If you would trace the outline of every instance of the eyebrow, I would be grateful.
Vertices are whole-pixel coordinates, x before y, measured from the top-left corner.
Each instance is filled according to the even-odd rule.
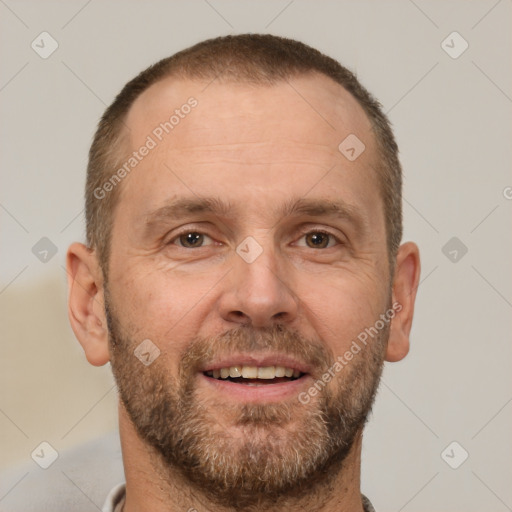
[[[231,217],[236,218],[239,214],[239,209],[229,202],[216,197],[196,197],[192,198],[182,198],[171,200],[166,204],[143,216],[146,233],[151,231],[157,225],[164,222],[179,220],[192,214],[202,213],[209,214],[219,217]],[[291,198],[281,205],[272,209],[272,213],[278,218],[303,215],[315,217],[334,217],[349,221],[362,231],[368,227],[368,219],[359,208],[340,200],[297,198]]]

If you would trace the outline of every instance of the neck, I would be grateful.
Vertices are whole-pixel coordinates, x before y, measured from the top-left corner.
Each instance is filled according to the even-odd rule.
[[[189,484],[178,472],[165,466],[152,447],[147,446],[139,437],[123,406],[119,405],[119,420],[121,443],[126,481],[126,498],[123,512],[234,512],[234,510],[221,507],[211,502],[196,489]],[[275,512],[285,510],[291,512],[307,510],[311,512],[363,512],[360,488],[360,466],[362,439],[362,428],[358,433],[351,448],[340,469],[334,478],[329,478],[321,488],[315,489],[310,496],[298,498],[284,497],[269,508],[258,507],[258,512]]]

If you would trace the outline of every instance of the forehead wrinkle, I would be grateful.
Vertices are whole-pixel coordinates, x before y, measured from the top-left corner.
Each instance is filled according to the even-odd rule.
[[[315,143],[307,142],[300,140],[295,141],[295,140],[282,137],[273,137],[267,140],[251,140],[236,142],[231,142],[212,144],[195,144],[190,146],[186,146],[180,143],[180,147],[170,149],[177,152],[195,150],[213,150],[226,148],[231,149],[231,148],[235,149],[246,146],[250,147],[257,146],[265,146],[282,148],[284,146],[289,146],[293,148],[300,147],[304,147],[305,148],[310,146],[316,149],[331,151],[331,146]]]
[[[167,158],[179,166],[196,165],[211,165],[234,164],[247,166],[252,165],[277,165],[281,164],[297,166],[313,166],[321,170],[326,170],[342,162],[341,156],[336,145],[329,146],[321,144],[315,144],[298,142],[283,144],[279,141],[265,141],[267,142],[236,143],[184,146],[169,148],[166,153]]]
[[[178,156],[201,155],[211,154],[214,155],[221,153],[249,153],[253,152],[257,155],[261,154],[261,150],[267,150],[272,152],[272,157],[279,157],[283,154],[283,150],[293,151],[298,155],[303,154],[306,156],[311,156],[311,152],[325,153],[326,156],[333,156],[337,155],[337,145],[333,139],[332,145],[324,144],[318,144],[279,138],[273,138],[265,141],[252,141],[230,142],[214,144],[197,144],[185,145],[187,141],[180,141],[179,146],[168,148],[167,154]]]

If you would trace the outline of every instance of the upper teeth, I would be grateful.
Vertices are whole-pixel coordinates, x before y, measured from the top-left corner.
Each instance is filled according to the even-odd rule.
[[[240,377],[250,379],[272,379],[278,377],[293,377],[297,378],[301,375],[301,371],[279,366],[274,366],[262,367],[242,365],[243,366],[234,366],[208,371],[205,373],[208,375],[218,379],[219,378],[225,379],[229,377],[235,378]]]

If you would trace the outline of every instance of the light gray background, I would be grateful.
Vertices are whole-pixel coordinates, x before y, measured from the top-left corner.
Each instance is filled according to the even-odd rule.
[[[375,408],[364,438],[361,486],[379,512],[450,511],[480,512],[512,510],[512,446],[511,249],[512,178],[511,173],[511,1],[268,1],[212,0],[180,1],[26,1],[0,0],[1,232],[0,300],[2,315],[0,370],[0,469],[16,468],[0,481],[0,510],[31,510],[36,480],[50,489],[65,488],[77,508],[68,505],[66,510],[98,510],[109,488],[123,472],[117,459],[115,470],[96,459],[89,463],[91,477],[64,468],[66,453],[85,442],[102,437],[115,452],[115,437],[103,437],[117,427],[116,395],[109,369],[89,366],[69,326],[66,309],[65,253],[70,242],[84,238],[83,197],[87,152],[100,115],[128,79],[152,63],[200,40],[229,33],[267,32],[299,39],[334,57],[357,73],[363,84],[379,98],[394,125],[405,173],[404,200],[405,240],[415,240],[421,249],[422,273],[409,355],[401,363],[387,364]],[[49,470],[41,470],[29,456],[42,441],[48,441],[61,455]],[[458,469],[452,469],[440,455],[452,441],[457,441],[470,456]],[[60,44],[50,58],[42,59],[30,45],[45,30]],[[470,46],[455,60],[446,53],[440,43],[456,30]],[[45,236],[57,247],[57,254],[44,264],[32,253],[32,246]],[[453,236],[465,244],[469,252],[453,263],[441,250]],[[453,462],[461,455],[458,450],[448,452]],[[98,479],[98,466],[109,476]],[[460,48],[460,39],[446,44]]]

